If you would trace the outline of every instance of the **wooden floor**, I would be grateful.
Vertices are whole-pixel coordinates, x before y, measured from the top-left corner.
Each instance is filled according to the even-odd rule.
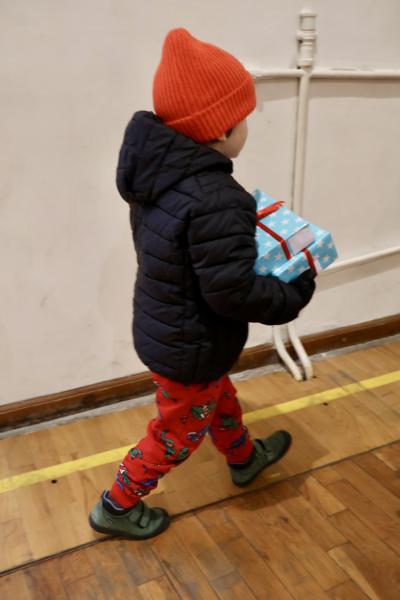
[[[296,478],[176,518],[168,532],[149,542],[134,542],[112,539],[50,559],[7,575],[1,581],[1,596],[3,600],[43,599],[70,600],[102,599],[123,600],[127,598],[148,600],[188,598],[207,599],[324,600],[398,600],[400,589],[400,477],[400,443],[375,451]]]
[[[287,457],[264,474],[246,493],[232,485],[222,459],[207,442],[183,465],[165,478],[150,502],[167,507],[176,517],[170,529],[156,540],[142,543],[108,539],[92,532],[87,523],[87,514],[99,495],[113,480],[117,464],[103,465],[59,478],[56,483],[45,481],[0,494],[0,520],[2,535],[0,597],[9,599],[48,599],[191,598],[258,598],[279,599],[396,600],[400,597],[400,381],[350,394],[330,402],[251,423],[252,435],[266,435],[278,427],[291,430],[295,444]],[[139,438],[155,407],[142,407],[0,440],[1,478],[87,456],[134,442]],[[246,413],[400,369],[400,343],[395,342],[315,362],[316,379],[299,384],[282,372],[235,383]]]

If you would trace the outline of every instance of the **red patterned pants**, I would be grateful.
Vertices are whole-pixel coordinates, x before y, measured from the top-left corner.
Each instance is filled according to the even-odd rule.
[[[158,407],[158,416],[150,421],[147,430],[147,434],[135,447],[131,448],[121,464],[116,479],[110,491],[110,496],[124,508],[131,507],[156,487],[159,480],[175,466],[181,464],[201,443],[208,432],[216,448],[225,455],[228,463],[232,464],[245,462],[250,456],[253,448],[247,429],[242,422],[242,411],[236,396],[236,389],[227,375],[207,384],[194,384],[186,385],[172,381],[155,373],[151,374],[156,387],[156,400]]]

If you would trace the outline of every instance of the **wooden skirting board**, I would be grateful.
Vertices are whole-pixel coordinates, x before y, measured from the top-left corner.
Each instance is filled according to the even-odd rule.
[[[70,390],[7,404],[0,407],[0,430],[8,429],[90,409],[97,408],[103,405],[115,403],[124,399],[136,397],[153,391],[154,387],[149,371],[137,374],[110,380]],[[302,342],[308,354],[312,355],[320,352],[327,351],[393,335],[400,334],[400,314],[335,329],[303,337]],[[275,349],[269,343],[258,346],[244,349],[232,372],[238,372],[271,364],[277,361]],[[291,351],[291,344],[286,347]]]

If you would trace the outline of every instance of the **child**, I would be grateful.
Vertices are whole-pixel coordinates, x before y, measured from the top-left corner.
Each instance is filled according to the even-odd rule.
[[[128,125],[120,152],[117,173],[117,189],[128,203],[138,266],[134,297],[133,337],[136,352],[150,370],[155,384],[159,416],[150,421],[146,435],[124,458],[112,488],[104,493],[90,515],[90,524],[97,531],[122,535],[135,539],[145,539],[161,533],[169,524],[168,514],[163,509],[151,508],[141,499],[156,487],[159,479],[190,456],[208,432],[217,449],[224,454],[234,484],[244,486],[251,482],[261,471],[284,456],[291,443],[291,434],[280,430],[264,440],[251,440],[242,420],[242,412],[233,386],[227,374],[240,355],[248,335],[248,321],[272,325],[293,321],[312,298],[315,286],[311,273],[307,272],[290,285],[273,277],[255,275],[254,265],[257,254],[255,239],[256,202],[232,177],[232,158],[238,156],[247,138],[246,118],[256,107],[255,87],[251,76],[233,56],[216,47],[197,40],[185,29],[176,29],[169,32],[164,43],[162,58],[154,79],[153,94],[155,112],[137,112]]]

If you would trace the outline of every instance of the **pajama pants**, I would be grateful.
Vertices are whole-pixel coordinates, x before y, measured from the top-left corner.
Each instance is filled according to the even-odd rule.
[[[227,375],[207,384],[184,384],[172,381],[153,372],[152,378],[157,387],[156,394],[156,401],[158,408],[158,416],[149,422],[146,435],[135,447],[131,448],[121,463],[115,482],[109,492],[112,498],[124,508],[132,507],[157,486],[159,480],[175,466],[186,460],[201,443],[208,432],[217,450],[224,454],[229,464],[242,464],[250,457],[253,447],[247,429],[242,422],[242,411],[236,396],[236,389]]]

